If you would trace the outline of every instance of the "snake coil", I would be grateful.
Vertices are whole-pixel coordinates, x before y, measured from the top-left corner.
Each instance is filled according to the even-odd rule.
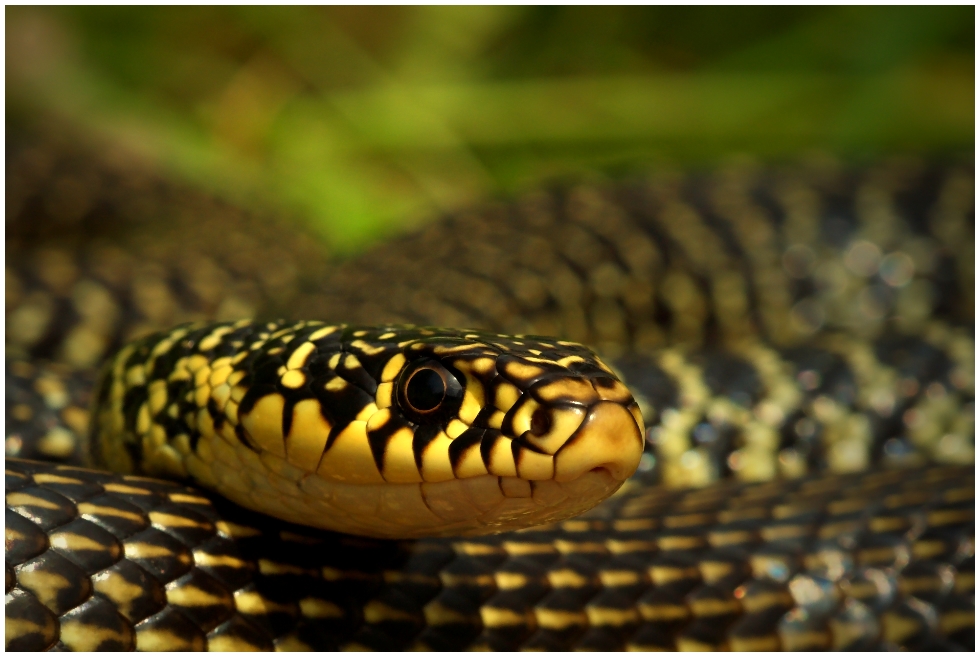
[[[448,218],[339,266],[325,279],[326,261],[299,229],[246,216],[203,195],[164,184],[140,167],[42,142],[8,154],[8,208],[7,332],[6,647],[10,650],[476,649],[649,650],[970,649],[974,648],[973,309],[973,169],[898,160],[853,171],[823,162],[763,169],[743,166],[686,178],[663,174],[633,183],[561,187]],[[46,199],[47,181],[78,178],[77,158],[102,198],[67,215]],[[80,439],[92,424],[91,453],[117,474],[80,467]],[[322,321],[234,321],[251,315],[317,318]],[[482,327],[471,331],[418,329],[405,324]],[[52,165],[42,171],[34,164],[46,148]],[[99,385],[91,368],[110,359]]]

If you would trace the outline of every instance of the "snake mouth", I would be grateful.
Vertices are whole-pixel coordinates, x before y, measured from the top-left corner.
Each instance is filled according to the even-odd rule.
[[[518,466],[519,475],[532,479],[553,479],[559,482],[571,481],[590,471],[606,471],[614,481],[623,482],[636,471],[643,449],[643,421],[638,408],[627,388],[620,382],[609,377],[593,377],[581,379],[571,378],[531,387],[510,412],[504,428],[513,431],[517,444],[545,457],[550,463],[539,472]]]
[[[624,481],[633,474],[638,466],[643,449],[641,430],[633,414],[619,403],[608,401],[601,401],[590,408],[580,426],[554,455],[555,482],[569,482],[590,471],[605,470],[616,481]]]

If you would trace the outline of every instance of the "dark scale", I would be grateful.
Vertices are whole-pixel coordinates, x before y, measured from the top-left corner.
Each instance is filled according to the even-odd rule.
[[[48,649],[53,646],[57,639],[59,630],[58,617],[50,611],[31,593],[25,590],[18,588],[12,590],[8,590],[5,601],[5,617],[7,623],[25,623],[24,629],[6,642],[6,649],[14,651],[38,651]]]
[[[661,369],[656,364],[651,356],[643,354],[632,354],[612,361],[631,389],[653,406],[653,410],[657,415],[650,419],[651,423],[656,423],[658,415],[668,408],[676,408],[678,404],[678,392],[676,383]]]
[[[952,318],[959,323],[972,323],[974,317],[965,315],[962,309],[962,297],[965,291],[957,275],[957,262],[954,255],[945,250],[940,250],[936,255],[936,261],[933,269],[932,276],[936,297],[933,301],[932,308],[939,316]]]
[[[57,530],[51,534],[51,539],[55,546],[54,550],[61,553],[67,558],[80,567],[90,576],[112,565],[119,559],[122,546],[113,535],[96,524],[82,518],[78,518]],[[72,544],[77,543],[84,543],[85,547],[81,549],[72,549]]]
[[[44,552],[49,546],[48,537],[40,528],[28,519],[8,508],[5,512],[5,525],[20,536],[20,540],[11,543],[5,554],[7,567],[16,566]]]
[[[98,379],[96,372],[90,369],[72,370],[60,364],[40,361],[31,362],[8,354],[5,363],[5,391],[6,415],[5,456],[12,457],[49,460],[69,464],[82,464],[85,459],[83,440],[87,429],[88,412],[92,404],[93,390]],[[48,390],[52,385],[56,388],[54,396]]]
[[[811,418],[806,413],[798,411],[787,417],[780,428],[780,449],[792,448],[806,459],[807,467],[812,471],[818,471],[825,463],[820,443],[820,435],[822,428],[819,422]]]
[[[367,373],[361,365],[349,365],[347,358],[344,357],[344,352],[341,352],[341,358],[337,368],[334,373],[339,376],[352,385],[364,391],[367,395],[372,396],[377,393],[377,381]],[[361,361],[358,356],[358,363]]]
[[[715,395],[728,397],[735,403],[745,407],[751,407],[758,399],[762,391],[762,385],[758,375],[750,364],[736,358],[721,354],[706,354],[703,358],[703,371],[704,381]]]
[[[781,355],[795,366],[795,377],[801,391],[810,398],[825,395],[845,406],[850,406],[854,403],[857,392],[857,384],[854,375],[842,357],[827,350],[810,347],[799,347],[785,350]]]
[[[727,477],[732,471],[728,457],[735,449],[743,445],[743,439],[739,429],[727,423],[717,425],[705,420],[696,425],[692,432],[695,445],[705,448],[710,460],[720,477]]]
[[[478,427],[473,427],[466,430],[451,443],[449,450],[449,456],[454,469],[459,465],[463,457],[464,452],[475,446],[480,445],[484,438],[486,430]]]
[[[885,335],[875,343],[875,352],[880,361],[896,369],[900,378],[896,403],[891,413],[884,416],[871,416],[875,423],[875,453],[881,458],[897,460],[917,458],[917,451],[907,435],[904,420],[906,412],[927,396],[954,394],[955,389],[948,378],[953,365],[944,352],[920,339],[910,336]]]
[[[924,390],[930,382],[937,382],[951,389],[947,379],[951,364],[947,355],[941,350],[916,337],[908,336],[886,335],[876,341],[875,352],[880,361],[898,369],[901,376],[914,382],[916,390]]]

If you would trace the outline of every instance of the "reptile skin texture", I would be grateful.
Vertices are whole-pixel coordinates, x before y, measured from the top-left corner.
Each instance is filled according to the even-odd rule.
[[[768,166],[742,161],[695,173],[662,170],[615,182],[602,178],[561,184],[454,213],[343,262],[334,262],[311,232],[294,221],[238,208],[171,179],[130,155],[51,125],[39,132],[8,130],[6,257],[6,648],[10,650],[846,650],[974,650],[974,169],[969,158],[934,163],[898,157],[855,167],[824,156]],[[84,469],[97,369],[126,343],[189,321],[234,321],[245,317],[367,324],[395,322],[557,336],[593,347],[630,387],[647,425],[638,471],[614,496],[577,518],[492,536],[390,541],[330,533],[252,513],[201,489],[157,479]]]
[[[377,541],[312,530],[248,513],[194,489],[155,480],[12,459],[7,464],[7,540],[16,539],[17,550],[7,552],[6,619],[21,634],[7,649],[140,650],[533,649],[562,650],[749,649],[973,649],[973,468],[944,467],[744,485],[732,482],[703,490],[675,491],[646,487],[637,479],[629,489],[577,519],[500,536],[396,542]]]

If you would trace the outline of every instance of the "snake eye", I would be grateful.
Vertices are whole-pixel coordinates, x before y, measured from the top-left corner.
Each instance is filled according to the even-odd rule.
[[[463,395],[463,389],[456,375],[436,360],[427,359],[412,365],[405,370],[400,377],[397,396],[400,407],[407,418],[419,424],[429,424],[448,421],[459,408]]]

